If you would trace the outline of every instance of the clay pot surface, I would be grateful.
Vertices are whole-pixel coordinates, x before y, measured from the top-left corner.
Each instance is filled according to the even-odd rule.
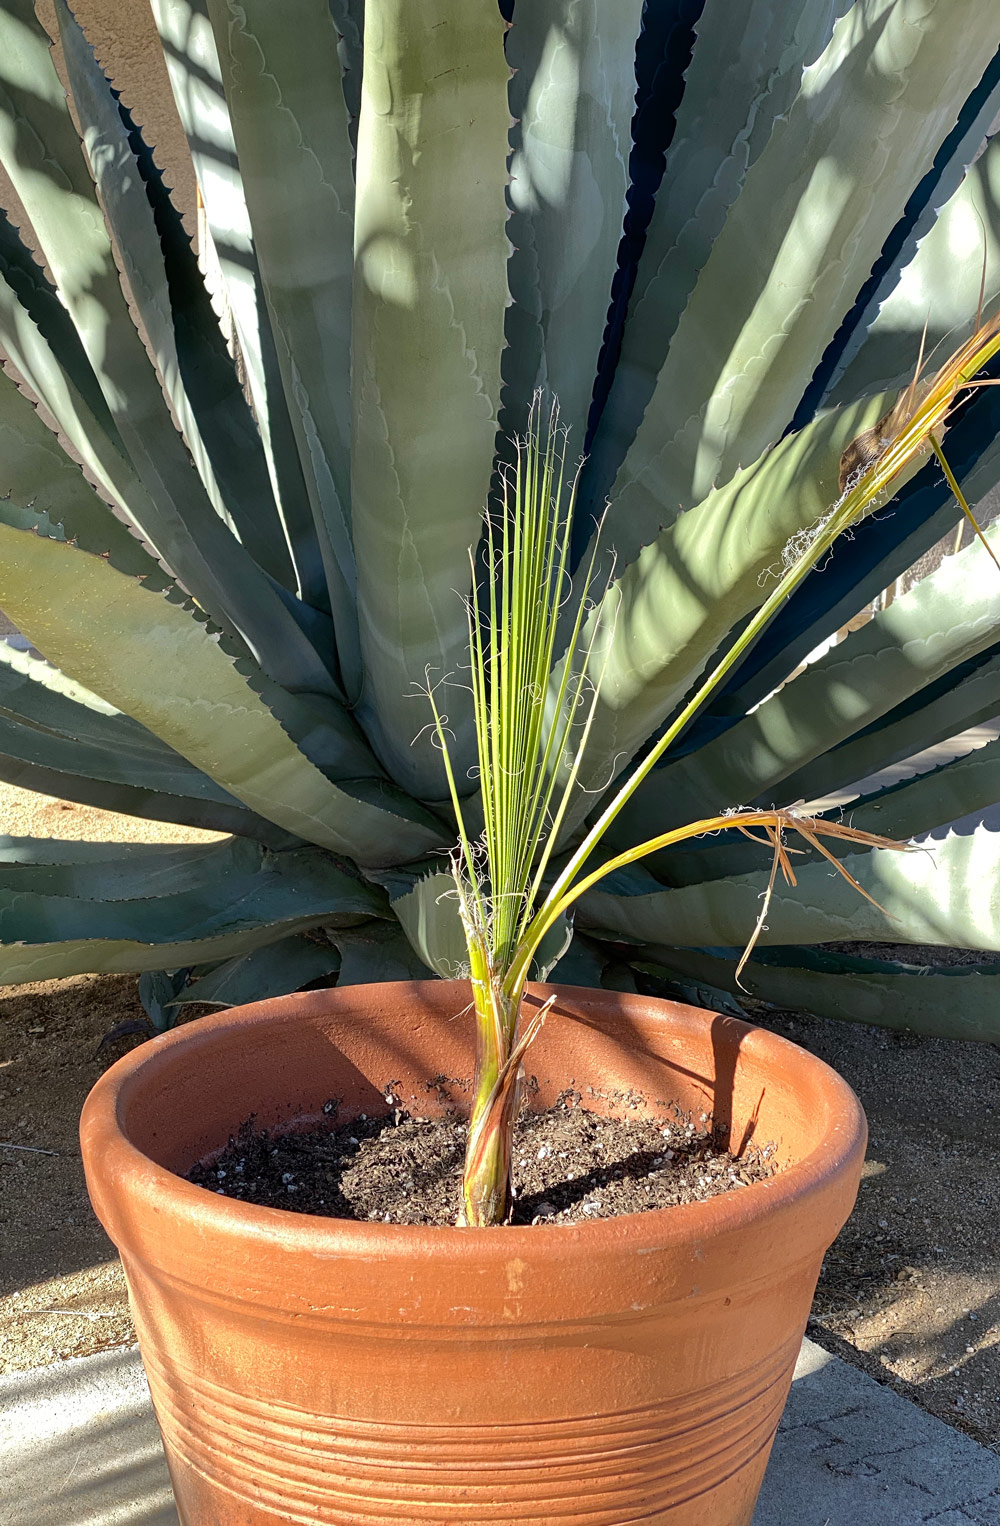
[[[848,1215],[858,1187],[866,1134],[863,1112],[847,1085],[815,1057],[770,1033],[690,1007],[633,995],[555,987],[559,1000],[528,1057],[529,1106],[547,1107],[569,1088],[595,1111],[673,1118],[673,1108],[729,1126],[733,1145],[775,1143],[783,1169],[771,1179],[706,1202],[593,1222],[481,1230],[350,1223],[243,1204],[194,1186],[174,1175],[220,1147],[251,1113],[260,1126],[315,1125],[328,1098],[341,1099],[339,1119],[387,1111],[387,1084],[418,1115],[432,1115],[468,1099],[473,1028],[464,985],[427,981],[304,993],[204,1018],[131,1052],[98,1081],[86,1104],[80,1129],[89,1189],[99,1217],[120,1251],[183,1526],[373,1526],[377,1523],[530,1523],[536,1526],[624,1526],[632,1521],[687,1526],[748,1526],[791,1376],[824,1252]]]

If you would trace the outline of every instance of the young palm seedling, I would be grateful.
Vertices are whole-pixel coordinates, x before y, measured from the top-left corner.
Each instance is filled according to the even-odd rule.
[[[568,642],[556,642],[569,582],[569,547],[577,484],[566,475],[566,441],[555,404],[545,420],[537,398],[505,488],[499,525],[487,517],[487,588],[472,595],[468,613],[483,829],[477,839],[468,824],[449,750],[447,720],[430,691],[436,737],[442,750],[460,839],[451,866],[467,949],[476,1026],[476,1072],[465,1163],[462,1222],[479,1226],[502,1223],[509,1213],[512,1141],[522,1060],[554,999],[523,1014],[526,985],[545,941],[568,929],[575,901],[604,877],[672,844],[732,827],[771,848],[770,882],[740,965],[741,971],[763,927],[777,873],[795,885],[787,834],[794,833],[865,894],[823,839],[888,848],[904,846],[838,822],[785,809],[728,811],[661,833],[590,868],[601,840],[630,797],[794,590],[842,533],[878,506],[886,489],[929,445],[935,451],[966,516],[973,518],[940,448],[939,433],[958,394],[1000,348],[1000,323],[995,319],[978,330],[922,389],[915,382],[872,433],[847,450],[841,465],[841,497],[810,531],[789,545],[771,595],[578,841],[567,846],[560,837],[578,781],[602,680],[603,625],[614,613],[587,621],[595,562],[592,558]]]

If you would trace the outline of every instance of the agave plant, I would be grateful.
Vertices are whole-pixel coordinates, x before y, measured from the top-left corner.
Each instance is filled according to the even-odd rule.
[[[692,820],[822,798],[1000,711],[1000,579],[979,540],[808,667],[803,662],[956,523],[961,507],[933,454],[761,624],[790,546],[810,544],[838,498],[841,456],[891,413],[921,349],[952,351],[977,322],[980,286],[999,288],[1000,12],[975,0],[749,0],[738,36],[726,4],[522,0],[509,19],[487,0],[306,0],[294,16],[267,0],[153,0],[177,104],[188,138],[219,274],[210,291],[151,153],[62,0],[56,10],[73,114],[30,0],[0,2],[0,157],[19,203],[0,229],[0,602],[40,656],[0,647],[0,777],[72,800],[229,833],[224,841],[175,848],[8,840],[0,847],[0,980],[16,982],[94,970],[143,972],[152,1012],[166,1024],[191,1000],[229,1003],[335,977],[346,982],[459,969],[467,958],[457,904],[439,891],[457,821],[423,690],[447,681],[447,736],[460,809],[478,830],[474,699],[464,684],[469,590],[489,600],[483,507],[499,522],[500,483],[538,387],[559,398],[574,450],[587,451],[577,490],[578,566],[557,637],[565,652],[589,585],[616,617],[583,610],[603,678],[556,852],[572,855],[624,770],[675,731],[608,831],[614,853]],[[744,984],[760,997],[924,1031],[997,1038],[996,966],[974,962],[941,972],[839,952],[845,941],[1000,949],[995,838],[981,830],[916,853],[850,852],[849,874],[892,915],[888,922],[808,845],[789,896],[776,886]],[[767,852],[734,831],[671,844],[584,894],[555,978],[616,982],[628,963],[702,991],[729,988],[770,876]],[[852,827],[906,839],[1000,800],[1000,743],[856,803]],[[1000,397],[986,388],[949,395],[947,462],[973,503],[1000,478]],[[736,642],[737,655],[705,705],[677,726],[701,680]],[[596,560],[587,542],[608,503]]]

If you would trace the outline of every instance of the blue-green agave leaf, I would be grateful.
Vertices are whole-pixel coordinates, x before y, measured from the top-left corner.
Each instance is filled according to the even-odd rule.
[[[338,52],[343,78],[343,89],[348,108],[352,141],[356,147],[357,124],[360,113],[362,75],[363,77],[364,0],[329,0],[330,10],[338,36]]]
[[[4,495],[2,513],[8,518],[19,512],[23,526],[40,519],[37,505],[45,505],[45,524],[58,526],[58,537],[72,540],[79,547],[106,557],[120,571],[142,577],[148,589],[166,585],[159,567],[90,486],[79,467],[68,459],[33,407],[10,378],[0,372],[0,490]],[[380,771],[357,726],[336,699],[323,694],[289,694],[270,681],[248,658],[240,664],[240,672],[256,689],[309,758],[320,759],[333,778],[352,779],[378,775]]]
[[[393,863],[445,845],[437,825],[414,806],[369,803],[335,785],[308,760],[200,620],[173,595],[147,592],[136,579],[121,575],[103,559],[38,533],[38,525],[4,523],[0,512],[0,604],[34,645],[58,667],[135,719],[256,812],[295,835],[364,863]]]
[[[609,280],[622,234],[631,143],[630,127],[636,91],[635,51],[643,0],[623,0],[613,7],[594,0],[536,0],[518,11],[507,42],[507,60],[513,71],[509,93],[513,128],[510,197],[513,210],[508,230],[514,248],[507,271],[513,305],[507,319],[509,348],[504,357],[504,419],[509,432],[523,432],[534,392],[539,386],[559,399],[562,423],[570,429],[571,449],[583,450],[594,379],[607,317]]]
[[[176,1025],[178,1018],[177,1000],[190,973],[190,966],[175,970],[155,970],[145,971],[140,975],[138,983],[138,994],[152,1029],[157,1033],[167,1032]],[[109,1041],[129,1033],[141,1033],[141,1024],[133,1020],[112,1029],[101,1042]]]
[[[165,583],[159,566],[128,527],[119,520],[87,480],[79,465],[70,460],[39,416],[35,407],[6,372],[0,372],[0,494],[12,512],[19,509],[29,515],[37,505],[37,513],[87,549],[107,557],[121,572],[146,579],[153,587]]]
[[[996,1044],[1000,1039],[1000,964],[974,963],[945,967],[924,964],[916,955],[912,965],[896,960],[878,960],[827,950],[793,949],[762,949],[743,970],[740,986],[748,993],[775,1006],[810,1011],[818,1015],[943,1038]],[[689,975],[738,992],[734,979],[738,952],[695,950],[656,948],[646,950],[652,966],[673,974]]]
[[[1000,750],[996,742],[980,743],[978,747],[937,766],[890,783],[874,781],[861,791],[839,790],[840,803],[821,803],[821,814],[844,820],[852,827],[905,841],[987,809],[1000,800]],[[761,865],[760,848],[733,830],[679,845],[646,858],[643,863],[664,885],[679,886],[756,870]],[[995,661],[990,664],[995,698],[978,719],[994,716],[1000,708],[1000,685]],[[850,843],[828,840],[826,845],[835,856],[845,856],[854,849]],[[936,739],[927,734],[925,744],[955,736],[963,727],[954,724]],[[927,712],[917,710],[912,718],[918,731]],[[841,749],[833,748],[830,757],[835,760]],[[799,843],[808,858],[816,856]],[[901,756],[913,754],[913,743]]]
[[[148,145],[116,92],[111,91],[86,41],[61,0],[58,17],[77,112],[90,123],[86,138],[101,198],[147,338],[153,342],[160,375],[215,508],[232,523],[252,558],[290,594],[298,592],[297,574],[273,492],[261,436],[226,344],[192,243]],[[317,555],[311,537],[299,559]],[[327,628],[323,637],[329,647],[334,635]]]
[[[478,542],[491,474],[498,415],[507,248],[505,199],[509,69],[503,53],[503,24],[494,0],[428,0],[418,8],[404,0],[367,0],[365,22],[366,61],[358,142],[352,356],[353,360],[352,515],[357,564],[359,617],[366,681],[360,712],[380,758],[405,788],[424,799],[442,799],[447,794],[441,758],[410,695],[433,680],[455,675],[467,660],[468,633],[463,595],[470,586],[469,552]],[[455,770],[462,777],[474,757],[471,700],[458,688],[450,704]]]
[[[218,259],[221,286],[216,300],[232,320],[268,462],[272,485],[287,544],[296,568],[299,596],[313,607],[330,607],[324,567],[329,564],[329,547],[320,548],[286,400],[258,266],[214,36],[205,0],[151,0],[178,114],[186,133],[199,186],[211,248]]]
[[[601,986],[603,975],[611,957],[601,945],[577,932],[565,952],[553,966],[547,978],[553,983],[597,988]]]
[[[27,893],[43,896],[73,897],[90,902],[124,902],[190,893],[209,881],[258,873],[267,855],[262,845],[235,837],[219,841],[192,844],[94,843],[64,842],[58,839],[0,838],[0,896]]]
[[[0,346],[32,390],[66,432],[79,456],[113,496],[111,479],[101,465],[102,457],[114,452],[125,469],[125,449],[80,338],[55,289],[5,212],[0,211]],[[95,450],[92,440],[98,435],[104,450]]]
[[[185,972],[187,978],[175,995],[172,1005],[175,1021],[189,1003],[206,1003],[223,1007],[236,1006],[287,994],[336,973],[340,969],[341,957],[339,951],[325,936],[299,934],[281,937],[250,952],[211,966],[197,966]]]
[[[990,303],[1000,288],[1000,137],[994,136],[974,163],[962,165],[963,154],[957,157],[953,168],[964,171],[963,178],[938,212],[930,228],[919,222],[913,233],[918,240],[902,270],[893,269],[872,294],[827,388],[827,399],[835,402],[865,392],[905,386],[911,379],[925,324],[928,371],[971,332],[977,320],[981,289]],[[1000,107],[994,91],[970,131],[968,145],[975,153]]]
[[[288,587],[294,587],[294,575],[277,516],[260,438],[225,345],[189,239],[141,134],[113,88],[64,0],[56,0],[56,13],[71,92],[80,120],[87,157],[140,321],[153,350],[162,382],[214,507],[232,525],[257,561]]]
[[[457,979],[468,971],[469,958],[459,910],[458,895],[451,873],[438,872],[416,880],[411,889],[402,894],[393,896],[390,890],[392,909],[412,948],[421,961],[444,979]]]
[[[760,946],[857,941],[932,944],[989,950],[1000,949],[1000,835],[981,828],[966,836],[953,835],[912,850],[877,849],[849,855],[841,860],[865,895],[824,859],[795,866],[797,885],[776,884],[760,936]],[[762,845],[760,871],[651,893],[623,896],[599,889],[589,892],[579,903],[580,924],[603,936],[691,947],[740,947],[748,943],[760,913],[769,878],[769,853]]]
[[[866,794],[845,809],[845,818],[851,826],[903,840],[921,835],[976,813],[986,811],[1000,800],[1000,742],[994,740],[931,770],[877,791]]]
[[[675,329],[750,167],[760,156],[775,124],[790,108],[801,87],[803,72],[829,44],[833,23],[850,3],[842,0],[831,6],[800,0],[775,6],[774,0],[751,0],[741,10],[739,31],[734,35],[731,12],[723,5],[706,5],[695,25],[696,41],[677,115],[677,127],[665,157],[663,181],[657,194],[637,270],[613,381],[590,451],[580,498],[591,507],[604,503],[650,400]],[[854,398],[879,389],[867,386],[852,393]]]
[[[790,775],[781,788],[791,798],[816,800],[831,797],[846,801],[844,790],[952,739],[1000,714],[1000,651],[995,645],[980,656],[945,673],[939,681],[920,691],[839,746],[808,764],[801,774]],[[801,785],[809,789],[808,797],[802,793]]]
[[[432,972],[415,953],[408,939],[396,923],[373,920],[352,928],[332,931],[331,936],[340,951],[341,959],[338,985],[346,985],[432,978]]]
[[[230,844],[215,845],[219,873],[201,873],[196,885],[167,894],[121,900],[85,899],[82,893],[89,869],[107,880],[108,862],[78,867],[70,895],[0,888],[0,980],[13,984],[95,970],[120,973],[172,968],[244,954],[265,941],[317,925],[348,926],[380,911],[377,891],[341,871],[326,854],[311,849],[277,855],[258,849],[256,865],[247,858],[254,845],[242,844],[238,851],[247,861],[235,869],[229,866]]]
[[[685,741],[693,747],[748,712],[779,685],[824,642],[828,640],[954,529],[962,514],[936,461],[930,461],[896,493],[886,507],[857,526],[851,537],[836,542],[821,567],[791,597]],[[971,504],[976,505],[1000,480],[1000,396],[996,387],[983,388],[953,410],[946,446],[947,457]],[[1000,378],[1000,366],[991,361],[986,375]]]
[[[1000,13],[970,0],[931,0],[917,5],[890,0],[859,0],[837,23],[825,52],[804,71],[799,92],[747,174],[681,317],[644,418],[612,491],[611,521],[620,554],[629,557],[678,511],[699,500],[782,434],[829,341],[868,275],[913,185],[927,170],[987,59],[1000,47]],[[941,48],[941,28],[947,28],[949,48]]]
[[[276,847],[288,843],[288,835],[248,809],[224,789],[146,729],[42,660],[0,641],[0,776],[5,782],[104,809],[254,837]]]
[[[845,446],[880,417],[884,399],[875,398],[820,417],[796,435],[790,435],[698,506],[684,513],[613,580],[584,627],[585,642],[599,625],[593,673],[604,673],[584,762],[583,782],[589,789],[605,790],[621,768],[669,716],[727,634],[765,600],[773,571],[780,568],[788,539],[814,524],[836,500],[839,459]]]
[[[846,761],[830,751],[921,690],[995,644],[1000,623],[1000,572],[983,546],[976,540],[965,551],[946,559],[936,571],[852,633],[722,735],[653,773],[619,818],[618,829],[630,841],[638,831],[646,835],[651,810],[664,829],[741,803],[812,800],[834,788],[848,785],[866,774],[845,774]],[[1000,528],[986,532],[991,543],[1000,545]],[[872,759],[859,751],[854,766]]]
[[[355,607],[354,555],[350,532],[350,363],[354,185],[346,101],[341,90],[337,40],[328,0],[305,0],[297,6],[294,25],[289,26],[287,13],[267,0],[208,0],[216,41],[258,261],[289,412],[325,559],[343,679],[352,701],[360,694],[361,677]]]
[[[48,36],[37,21],[30,0],[11,0],[0,12],[0,157],[25,208],[154,512],[142,529],[157,553],[217,622],[242,635],[277,680],[333,692],[335,686],[327,669],[270,583],[212,506],[171,419],[166,403],[130,314],[92,182],[50,53]]]
[[[435,871],[420,877],[410,875],[374,876],[389,889],[392,910],[419,959],[444,979],[455,979],[468,975],[469,957],[454,880],[449,872]],[[562,915],[542,941],[532,968],[532,979],[544,981],[552,978],[552,971],[569,950],[573,934],[572,919]]]

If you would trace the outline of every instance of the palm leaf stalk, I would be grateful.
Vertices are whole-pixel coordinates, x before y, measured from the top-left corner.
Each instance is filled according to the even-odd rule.
[[[796,884],[784,834],[794,831],[869,900],[873,899],[821,841],[826,837],[870,848],[904,847],[880,835],[788,809],[733,810],[660,833],[583,872],[605,835],[636,790],[835,540],[879,505],[890,485],[930,446],[941,461],[962,509],[982,535],[937,440],[957,397],[1000,348],[1000,320],[993,319],[976,332],[929,382],[918,388],[918,379],[868,436],[843,451],[840,498],[812,527],[789,543],[772,592],[647,754],[614,793],[552,880],[546,879],[580,775],[604,673],[595,658],[602,636],[601,620],[592,621],[588,642],[580,642],[597,558],[596,540],[565,659],[556,675],[560,611],[567,592],[569,555],[579,476],[567,482],[567,438],[554,401],[546,420],[536,394],[526,435],[516,442],[516,467],[505,479],[499,527],[486,516],[487,591],[484,599],[473,580],[468,619],[483,833],[475,842],[466,821],[451,752],[447,720],[429,686],[436,738],[442,753],[460,837],[451,867],[468,954],[476,1028],[476,1069],[464,1171],[462,1223],[481,1226],[503,1222],[510,1210],[512,1141],[523,1056],[546,1017],[552,999],[523,1020],[526,984],[543,940],[561,919],[571,919],[576,902],[609,875],[679,843],[731,828],[772,847],[772,868],[759,917],[737,967],[737,981],[762,929],[778,872]]]

